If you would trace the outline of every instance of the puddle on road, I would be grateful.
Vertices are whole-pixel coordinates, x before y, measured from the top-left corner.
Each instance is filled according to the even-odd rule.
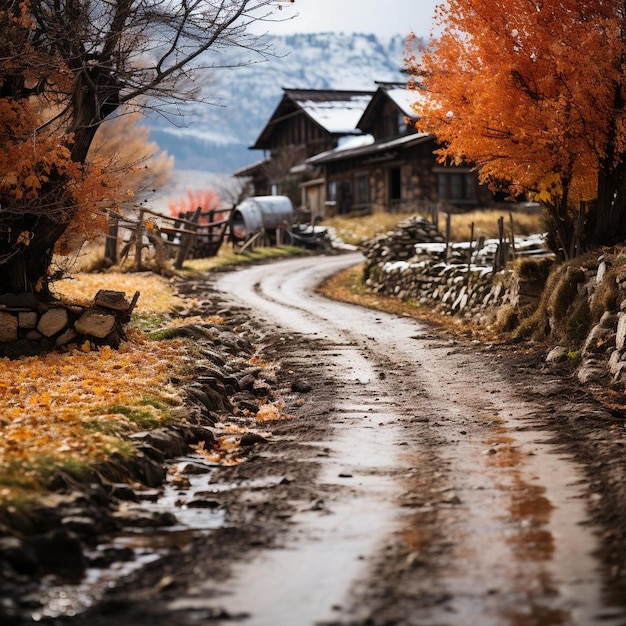
[[[451,626],[562,626],[623,625],[623,609],[606,607],[599,583],[598,564],[593,555],[595,544],[590,529],[585,524],[588,518],[583,497],[584,478],[574,464],[559,453],[555,446],[537,438],[537,433],[518,430],[520,423],[512,416],[504,420],[492,414],[483,419],[490,432],[483,440],[461,439],[441,449],[441,456],[454,462],[456,506],[442,509],[440,505],[447,502],[439,497],[438,524],[449,529],[446,538],[423,535],[424,514],[433,513],[419,508],[406,517],[402,535],[418,560],[433,547],[426,541],[451,543],[442,579],[449,594],[449,600],[433,613],[445,624]],[[424,485],[408,481],[408,489],[423,493]]]
[[[95,605],[109,589],[124,584],[124,579],[136,571],[157,560],[172,551],[185,550],[197,537],[223,526],[226,511],[219,507],[213,509],[195,508],[184,503],[194,501],[194,494],[213,490],[217,493],[241,487],[234,484],[221,484],[218,488],[210,483],[210,473],[187,476],[190,485],[182,491],[178,483],[171,481],[167,482],[160,497],[155,501],[128,502],[121,510],[129,512],[145,512],[149,514],[174,513],[177,521],[176,525],[154,528],[130,529],[117,535],[110,543],[103,543],[95,548],[96,555],[109,551],[117,551],[121,554],[128,554],[128,549],[132,551],[133,557],[127,560],[119,560],[104,568],[89,567],[79,580],[66,580],[60,577],[44,579],[33,605],[41,605],[28,616],[36,623],[46,618],[72,617]],[[184,457],[178,461],[192,461],[198,464],[204,463],[202,457]],[[268,479],[261,481],[250,481],[256,489],[264,486]]]

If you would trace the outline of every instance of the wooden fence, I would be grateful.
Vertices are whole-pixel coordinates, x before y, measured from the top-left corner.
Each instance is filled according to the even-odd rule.
[[[111,264],[124,263],[132,255],[135,268],[140,270],[144,251],[151,248],[158,263],[167,259],[174,259],[174,267],[179,270],[187,258],[203,258],[216,256],[229,230],[231,209],[222,209],[203,212],[200,208],[190,212],[182,213],[177,217],[167,216],[142,207],[137,210],[135,216],[111,214],[105,247],[105,257]]]

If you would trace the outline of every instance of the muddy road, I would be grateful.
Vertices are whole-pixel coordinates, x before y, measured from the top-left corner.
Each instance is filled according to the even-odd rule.
[[[209,478],[211,492],[228,511],[227,523],[196,537],[113,591],[98,609],[66,622],[70,624],[243,624],[253,626],[582,626],[626,624],[623,539],[624,425],[589,400],[587,395],[531,358],[504,353],[498,346],[467,346],[418,322],[327,300],[313,291],[324,277],[358,261],[357,255],[295,259],[221,275],[214,286],[232,307],[243,307],[265,332],[267,359],[280,359],[285,409],[296,418],[268,424],[267,441],[250,461]]]
[[[586,509],[587,484],[583,472],[543,430],[544,406],[532,403],[540,380],[499,371],[496,352],[472,353],[413,321],[326,300],[312,292],[322,277],[352,262],[348,257],[298,260],[223,276],[217,287],[237,297],[270,324],[309,339],[303,347],[294,335],[284,339],[303,351],[300,368],[309,363],[327,372],[335,381],[328,424],[330,437],[319,444],[329,451],[316,479],[335,495],[321,514],[308,513],[299,518],[290,548],[264,555],[238,572],[233,584],[232,605],[251,613],[249,624],[278,624],[355,623],[493,625],[626,623],[623,610],[610,606],[603,579],[603,565],[594,558],[600,548]],[[550,377],[542,381],[549,396]],[[323,387],[313,393],[324,396]]]

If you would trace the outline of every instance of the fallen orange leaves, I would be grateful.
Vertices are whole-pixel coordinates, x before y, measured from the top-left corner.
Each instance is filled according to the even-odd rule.
[[[169,418],[174,408],[182,406],[182,391],[170,382],[173,373],[181,379],[181,370],[188,360],[188,351],[183,340],[147,341],[139,330],[129,329],[129,340],[116,351],[107,346],[86,351],[57,352],[14,360],[0,359],[0,488],[0,503],[15,498],[17,492],[40,487],[55,469],[64,466],[79,468],[107,459],[114,451],[130,450],[121,438],[123,434],[140,430],[148,423],[153,427]],[[105,275],[81,275],[62,287],[65,297],[73,297],[75,292],[94,295],[100,287],[133,293],[140,290],[144,312],[164,312],[181,303],[168,281],[153,275]]]
[[[97,292],[101,289],[122,291],[131,296],[137,291],[141,293],[135,311],[141,313],[165,313],[171,311],[174,306],[182,306],[183,300],[176,295],[170,281],[163,277],[149,273],[136,274],[130,273],[118,273],[84,274],[80,273],[70,278],[54,283],[54,290],[61,297],[86,305],[90,303]]]

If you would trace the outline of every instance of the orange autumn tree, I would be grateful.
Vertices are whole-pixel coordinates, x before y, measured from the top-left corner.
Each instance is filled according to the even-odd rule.
[[[580,245],[613,243],[626,237],[626,188],[625,79],[622,64],[625,56],[626,20],[624,3],[613,0],[449,0],[446,6],[438,7],[436,19],[442,33],[421,54],[409,58],[409,70],[413,76],[420,129],[434,133],[442,147],[437,151],[442,161],[474,163],[481,180],[496,189],[508,189],[513,195],[526,194],[543,203],[552,248],[565,259],[577,252]]]
[[[272,16],[277,0],[195,0],[191,3],[154,0],[15,0],[0,3],[0,294],[27,292],[43,300],[51,297],[48,287],[50,263],[56,243],[76,219],[91,228],[119,191],[109,179],[111,172],[105,163],[89,157],[96,133],[113,115],[133,105],[162,111],[166,103],[185,102],[199,93],[194,81],[204,69],[232,68],[219,53],[227,47],[239,47],[251,55],[244,64],[269,53],[267,40],[250,27]]]
[[[183,197],[169,203],[168,208],[171,216],[177,217],[184,213],[192,213],[199,209],[204,213],[217,210],[221,207],[221,200],[218,193],[213,189],[209,188],[204,190],[194,190],[188,189],[185,197]],[[213,220],[217,220],[222,219],[223,215],[214,215]]]

